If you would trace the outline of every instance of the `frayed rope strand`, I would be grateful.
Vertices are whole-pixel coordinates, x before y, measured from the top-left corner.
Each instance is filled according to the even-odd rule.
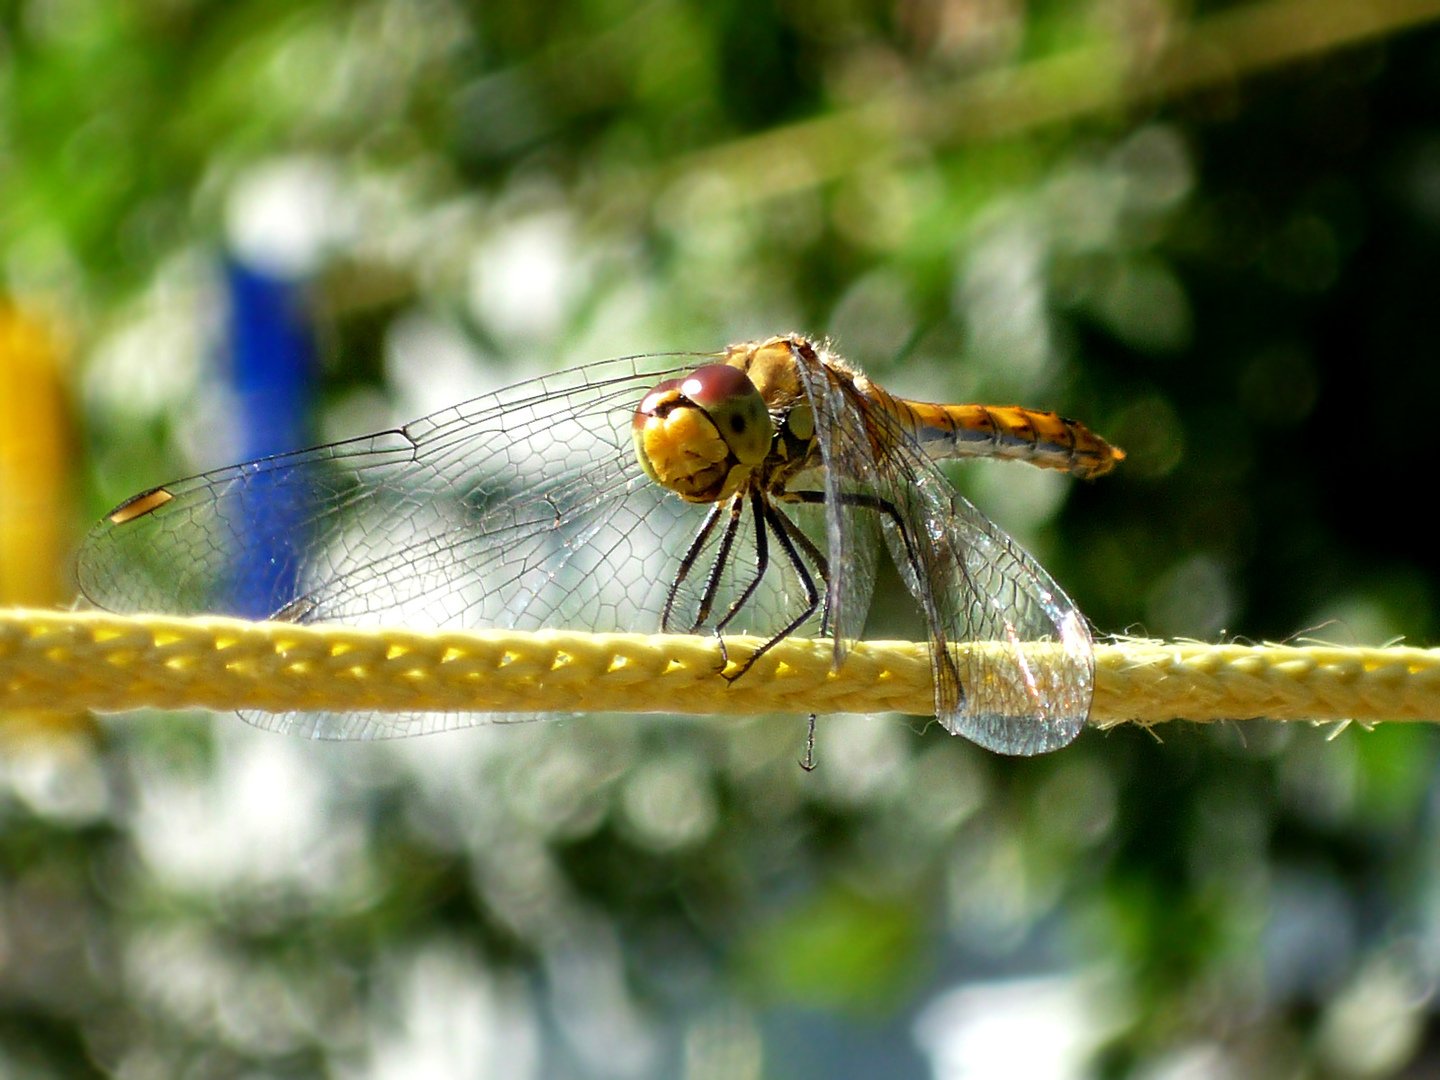
[[[103,613],[0,609],[0,708],[123,710],[145,707],[292,712],[652,712],[702,714],[881,712],[934,714],[928,646],[912,642],[859,642],[836,672],[829,641],[790,638],[768,651],[745,676],[732,683],[720,677],[718,643],[706,636],[490,631],[430,631],[256,622],[210,617],[120,616]],[[1097,645],[1092,725],[1259,718],[1286,721],[1440,721],[1440,650],[1118,641]],[[726,637],[731,657],[745,657],[759,640]]]

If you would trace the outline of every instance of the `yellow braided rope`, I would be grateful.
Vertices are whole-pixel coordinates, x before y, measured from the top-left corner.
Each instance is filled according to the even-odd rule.
[[[922,715],[934,712],[927,647],[913,642],[860,642],[839,671],[831,671],[829,642],[791,638],[774,647],[744,678],[730,684],[717,675],[718,651],[713,637],[506,631],[434,632],[249,622],[241,620],[0,609],[0,708],[123,710],[144,707],[309,711],[662,712],[720,714],[894,711]],[[1201,721],[1236,718],[1360,722],[1440,720],[1440,650],[1178,643],[1131,640],[1096,646],[1097,676],[1091,723],[1105,727],[1129,721],[1147,725],[1179,718]],[[745,656],[755,641],[727,639],[735,656]]]

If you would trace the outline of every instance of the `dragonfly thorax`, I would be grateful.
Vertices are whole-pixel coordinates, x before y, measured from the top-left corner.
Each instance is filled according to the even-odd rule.
[[[643,399],[633,415],[632,434],[637,458],[648,477],[690,502],[713,502],[730,497],[745,488],[756,470],[769,455],[775,429],[763,398],[744,372],[731,366],[717,364],[704,366],[684,379],[659,382]]]

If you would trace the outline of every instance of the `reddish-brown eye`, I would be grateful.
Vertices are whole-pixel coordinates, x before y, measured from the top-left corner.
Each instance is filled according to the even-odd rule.
[[[740,463],[757,466],[768,453],[773,433],[773,427],[764,398],[746,373],[732,365],[704,365],[681,381],[680,391],[688,400],[703,408]]]
[[[681,391],[688,399],[706,409],[726,405],[753,395],[758,397],[758,392],[748,376],[739,368],[723,364],[713,364],[700,367],[687,376],[680,384]]]

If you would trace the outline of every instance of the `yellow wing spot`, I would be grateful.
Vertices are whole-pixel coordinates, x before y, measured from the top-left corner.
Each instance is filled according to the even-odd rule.
[[[307,596],[300,596],[288,602],[270,616],[270,621],[298,623],[314,611],[316,605],[313,599]]]
[[[174,498],[173,494],[163,487],[159,487],[135,496],[116,507],[107,517],[112,525],[122,525],[151,513]]]

